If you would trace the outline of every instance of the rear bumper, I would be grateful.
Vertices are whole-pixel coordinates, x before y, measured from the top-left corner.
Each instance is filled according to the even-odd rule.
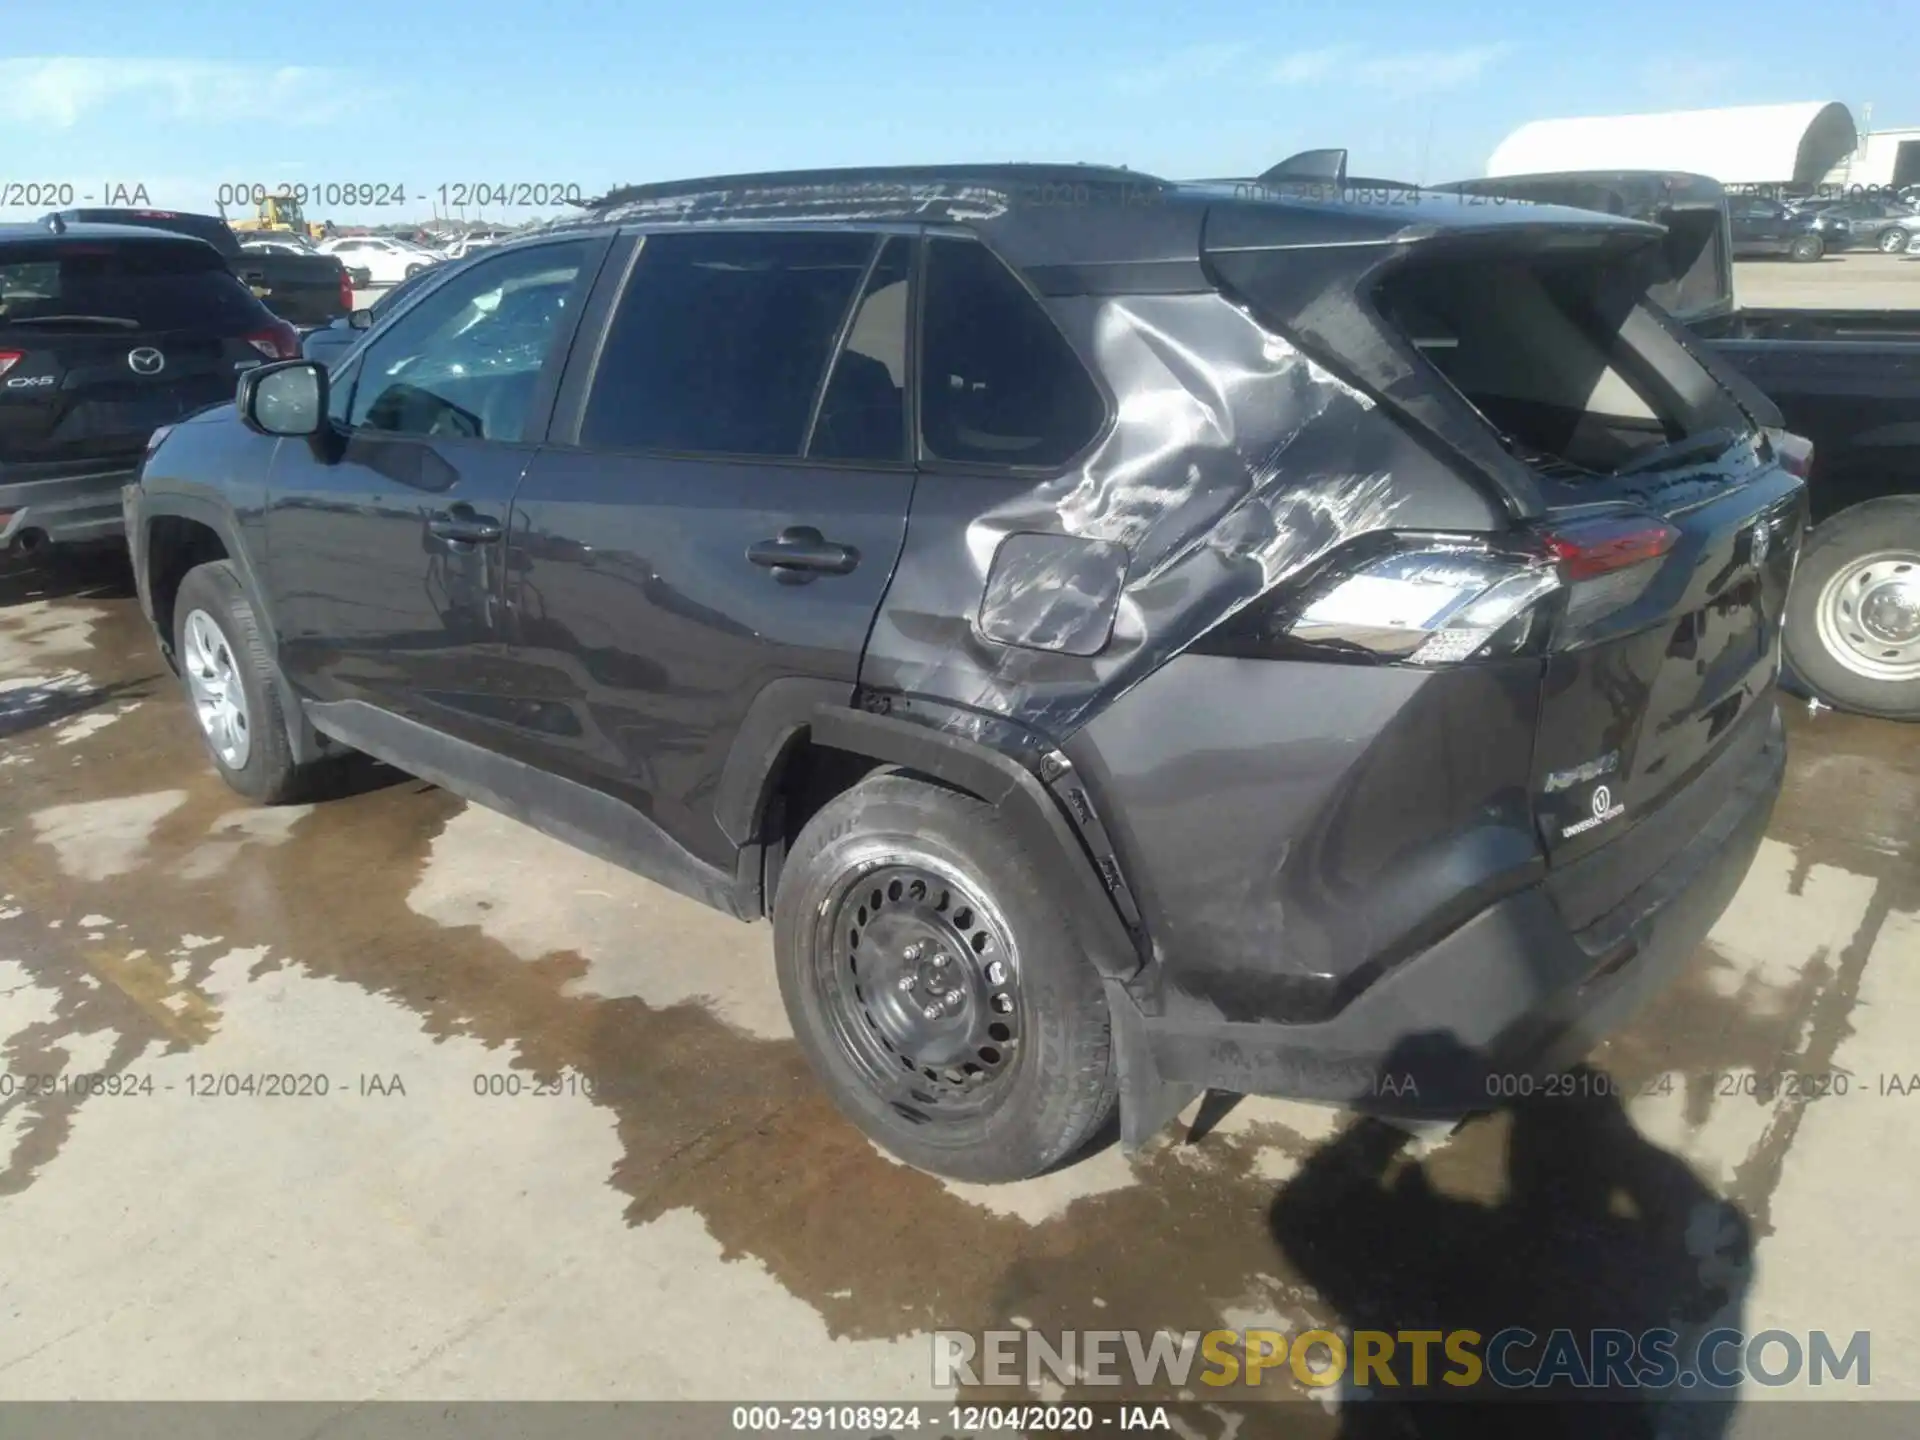
[[[132,478],[138,463],[137,455],[117,464],[99,465],[74,473],[15,480],[8,469],[0,466],[0,516],[0,548],[31,535],[58,544],[116,539],[124,534],[121,490]]]
[[[1455,1116],[1496,1103],[1506,1077],[1547,1073],[1575,1062],[1685,966],[1740,886],[1767,826],[1785,771],[1785,734],[1776,710],[1769,716],[1767,734],[1738,785],[1669,864],[1609,912],[1575,932],[1541,884],[1507,895],[1376,981],[1333,1017],[1307,1024],[1213,1021],[1145,1015],[1123,985],[1109,982],[1123,1094],[1123,1139],[1138,1144],[1202,1089],[1325,1101],[1403,1116]]]

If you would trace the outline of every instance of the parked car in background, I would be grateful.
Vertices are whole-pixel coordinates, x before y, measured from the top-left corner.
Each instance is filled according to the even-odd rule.
[[[1787,661],[1797,681],[1836,706],[1889,718],[1920,720],[1920,434],[1912,420],[1920,411],[1920,311],[1756,310],[1736,307],[1731,266],[1723,261],[1716,185],[1703,177],[1575,172],[1466,182],[1459,188],[1593,208],[1655,221],[1669,232],[1649,293],[1756,389],[1750,405],[1771,408],[1785,427],[1809,441],[1810,513],[1814,525],[1789,597],[1784,642]]]
[[[59,219],[68,224],[111,224],[153,229],[195,237],[213,246],[237,276],[277,315],[299,329],[324,325],[353,309],[351,280],[339,262],[302,245],[295,236],[249,235],[243,240],[218,216],[173,211],[89,208],[58,211]]]
[[[1810,216],[1799,215],[1777,200],[1758,196],[1728,197],[1732,254],[1736,259],[1778,255],[1802,262],[1819,260],[1825,252],[1824,238]]]
[[[1811,214],[1811,220],[1829,249],[1873,248],[1889,254],[1903,254],[1911,237],[1920,233],[1920,217],[1909,207],[1877,200],[1860,200],[1827,206]]]
[[[113,538],[122,532],[121,487],[130,479],[156,429],[208,404],[232,399],[238,374],[265,362],[299,355],[298,335],[286,321],[271,314],[208,243],[166,229],[56,223],[0,226],[0,546],[25,548]]]
[[[387,236],[369,235],[340,237],[320,242],[319,247],[322,253],[333,256],[343,264],[365,272],[371,285],[391,285],[442,261],[445,257],[421,246]]]
[[[345,750],[370,752],[746,919],[771,915],[777,977],[803,1051],[848,1117],[911,1164],[978,1182],[1028,1177],[1078,1154],[1118,1106],[1122,1142],[1139,1144],[1206,1087],[1450,1113],[1486,1107],[1488,1073],[1557,1069],[1684,964],[1742,880],[1782,781],[1785,741],[1774,698],[1780,621],[1805,515],[1792,453],[1633,291],[1658,227],[1579,211],[1358,203],[1176,183],[1106,167],[988,166],[737,177],[617,191],[585,218],[477,254],[394,310],[335,368],[301,360],[244,377],[237,402],[171,428],[126,494],[141,603],[190,693],[212,765],[245,796],[288,800]]]

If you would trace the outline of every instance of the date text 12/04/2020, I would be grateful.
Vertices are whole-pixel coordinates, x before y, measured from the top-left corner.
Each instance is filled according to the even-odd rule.
[[[393,208],[432,202],[442,208],[528,208],[587,205],[597,191],[574,181],[447,181],[425,186],[393,181],[356,181],[340,180],[311,183],[228,182],[217,186],[214,199],[219,206],[258,206],[272,199],[305,207]]]

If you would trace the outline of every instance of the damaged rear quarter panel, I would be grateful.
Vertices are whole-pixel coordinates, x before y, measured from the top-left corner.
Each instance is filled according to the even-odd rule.
[[[861,677],[868,688],[927,696],[1014,720],[1059,741],[1225,618],[1276,584],[1355,536],[1383,528],[1485,530],[1504,526],[1506,512],[1492,495],[1437,459],[1365,394],[1331,374],[1224,295],[1200,294],[1054,297],[1047,308],[1110,396],[1110,424],[1076,463],[1048,478],[927,470],[918,479],[904,553],[872,634]],[[1096,545],[1025,548],[1020,566],[987,580],[1004,540],[1016,534],[1072,536]],[[1076,654],[1006,643],[993,635],[1085,637],[1110,627],[1098,653]],[[1115,602],[1110,577],[1114,546],[1125,551],[1125,577]]]

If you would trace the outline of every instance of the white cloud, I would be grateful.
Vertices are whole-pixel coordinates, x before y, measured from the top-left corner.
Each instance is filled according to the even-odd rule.
[[[1115,86],[1126,93],[1139,94],[1156,93],[1180,84],[1207,79],[1223,73],[1250,48],[1244,42],[1217,42],[1188,46],[1170,53],[1154,64],[1125,71],[1115,77]]]
[[[1285,58],[1272,71],[1272,79],[1277,83],[1293,85],[1309,84],[1328,78],[1352,52],[1353,46],[1336,45],[1314,50],[1297,52]]]
[[[151,59],[116,57],[56,56],[0,59],[0,122],[67,129],[100,112],[124,112],[150,119],[208,123],[264,120],[287,124],[329,123],[365,105],[375,93],[351,79],[347,71],[326,68],[193,59]]]
[[[1306,85],[1336,82],[1352,84],[1365,89],[1409,95],[1456,89],[1474,83],[1517,48],[1509,41],[1440,49],[1369,55],[1358,46],[1341,45],[1299,52],[1282,59],[1271,71],[1272,81],[1287,85]]]

